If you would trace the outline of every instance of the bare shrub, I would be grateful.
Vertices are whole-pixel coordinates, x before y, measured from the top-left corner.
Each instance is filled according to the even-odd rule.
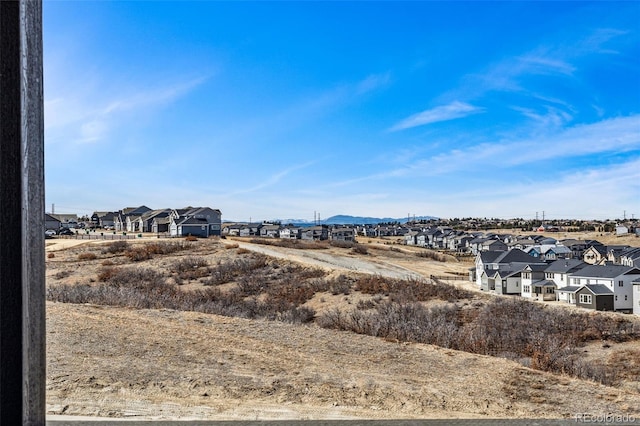
[[[274,239],[256,238],[252,238],[249,242],[256,244],[269,245],[282,247],[289,248],[301,249],[305,250],[324,249],[328,249],[330,243],[326,241],[299,240],[297,239]]]
[[[177,284],[181,284],[183,280],[192,280],[204,277],[209,275],[208,262],[204,258],[189,256],[178,260],[173,263],[170,268],[176,275],[174,278]]]
[[[51,252],[50,251],[47,255],[47,258],[55,258],[55,253]]]
[[[103,249],[103,253],[108,253],[113,254],[122,253],[128,250],[129,250],[130,246],[128,242],[125,240],[119,240],[113,242],[109,244]]]
[[[309,284],[311,288],[313,288],[315,292],[324,292],[329,291],[329,283],[328,281],[324,279],[319,278],[317,279],[309,280],[308,283]],[[322,272],[324,275],[324,271],[319,271]]]
[[[296,306],[302,305],[313,297],[316,291],[309,285],[297,283],[293,279],[289,279],[285,282],[275,283],[266,287],[266,303],[275,304],[286,304]]]
[[[314,309],[307,307],[303,306],[301,307],[295,307],[280,313],[279,314],[276,319],[285,322],[296,324],[302,324],[311,322],[314,320],[316,313]]]
[[[196,241],[199,239],[196,236],[189,235],[184,239],[187,241],[191,241],[189,242]]]
[[[169,242],[165,241],[158,241],[160,242],[146,243],[143,248],[151,255],[154,254],[162,255],[171,254],[188,248],[188,245],[186,245],[182,242],[174,241]]]
[[[235,253],[240,254],[245,254],[250,253],[250,250],[243,248],[238,248],[237,252]]]
[[[83,261],[90,260],[94,260],[97,258],[96,254],[89,252],[85,252],[78,255],[78,260]]]
[[[313,309],[298,305],[313,294],[309,286],[293,287],[289,283],[277,282],[262,302],[255,296],[248,296],[239,289],[231,289],[227,291],[220,291],[217,287],[194,291],[182,291],[159,273],[150,268],[130,267],[121,268],[104,268],[100,274],[98,285],[88,285],[84,284],[51,286],[47,292],[48,300],[73,303],[89,303],[140,308],[163,308],[195,311],[247,318],[261,318],[298,323],[311,322],[316,314]],[[259,269],[259,273],[267,274],[267,269]]]
[[[366,294],[383,294],[388,295],[391,289],[390,280],[385,278],[380,275],[365,275],[358,278],[355,285],[356,290]]]
[[[415,253],[416,257],[426,258],[440,262],[457,262],[457,257],[446,254],[431,250],[426,250],[427,249]]]
[[[547,308],[527,301],[502,298],[496,298],[490,302],[473,307],[460,308],[453,304],[428,308],[415,302],[393,300],[375,304],[364,302],[360,303],[357,310],[344,312],[335,309],[327,311],[316,318],[316,323],[321,327],[344,330],[381,337],[390,340],[420,342],[481,354],[506,357],[536,369],[567,374],[613,386],[621,380],[640,380],[640,351],[626,354],[622,352],[608,363],[584,360],[577,349],[586,339],[601,338],[604,334],[610,338],[633,338],[637,322],[598,314],[595,328],[592,323],[594,315]],[[383,280],[369,280],[370,287],[381,288]],[[478,314],[469,314],[475,309]]]
[[[333,308],[326,311],[316,318],[315,322],[319,326],[323,328],[339,330],[346,330],[345,326],[345,322],[344,315],[340,309],[336,308]]]
[[[97,280],[103,282],[107,281],[116,273],[117,269],[115,268],[109,267],[105,267],[100,270],[97,276]]]
[[[359,244],[355,244],[352,249],[353,252],[357,254],[366,255],[368,254],[368,249],[366,245]]]
[[[151,258],[151,255],[148,250],[144,247],[133,247],[125,252],[125,256],[130,260],[136,262],[147,260]]]
[[[204,258],[191,256],[187,256],[178,260],[173,263],[171,267],[172,271],[180,273],[193,270],[199,268],[208,266],[208,262]]]
[[[232,243],[228,244],[224,244],[224,248],[226,249],[230,249],[239,248],[239,244],[235,243]]]
[[[377,302],[373,299],[368,299],[364,300],[364,299],[358,302],[356,306],[358,310],[367,310],[375,308],[377,306]]]
[[[242,294],[246,296],[259,294],[263,292],[265,288],[264,277],[254,273],[252,274],[244,275],[237,279],[238,288],[239,288]]]
[[[104,260],[101,264],[101,265],[106,267],[109,266],[113,266],[114,264],[114,262],[108,259]]]
[[[333,247],[344,248],[350,248],[355,247],[356,243],[352,241],[336,240],[330,240],[329,245]]]
[[[54,276],[54,278],[58,279],[62,279],[67,277],[71,275],[73,272],[74,271],[67,269],[69,270],[65,270],[57,272]]]
[[[351,293],[353,282],[350,278],[342,274],[337,277],[330,280],[328,280],[328,290],[334,295],[342,294],[347,295]]]
[[[433,299],[437,299],[451,301],[470,298],[474,295],[470,292],[448,284],[435,284],[422,280],[413,278],[403,279],[403,280],[387,278],[377,275],[359,276],[355,286],[356,290],[366,294],[380,294],[390,296],[393,300],[405,302],[418,301],[425,301]]]
[[[204,283],[204,285],[217,285],[229,282],[240,276],[254,271],[267,265],[267,258],[263,255],[256,255],[255,257],[247,259],[247,258],[236,259],[229,262],[224,262],[214,266],[209,269],[210,276]]]

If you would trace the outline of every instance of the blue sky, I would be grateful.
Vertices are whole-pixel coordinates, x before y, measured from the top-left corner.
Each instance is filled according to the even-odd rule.
[[[222,210],[223,219],[248,220],[298,218],[312,220],[315,210],[324,218],[338,214],[385,217],[428,215],[443,217],[533,217],[595,219],[640,217],[640,2],[260,2],[44,1],[45,166],[47,210],[82,214],[145,204],[151,208],[208,206]]]

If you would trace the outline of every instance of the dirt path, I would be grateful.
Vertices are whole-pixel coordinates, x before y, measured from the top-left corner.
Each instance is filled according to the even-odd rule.
[[[408,268],[394,264],[384,260],[373,258],[370,260],[364,260],[359,257],[336,253],[336,251],[329,250],[304,250],[262,245],[236,241],[237,244],[242,248],[274,257],[302,263],[311,266],[318,267],[329,270],[335,270],[351,272],[356,272],[381,275],[385,277],[402,279],[409,277],[419,278],[423,276]]]

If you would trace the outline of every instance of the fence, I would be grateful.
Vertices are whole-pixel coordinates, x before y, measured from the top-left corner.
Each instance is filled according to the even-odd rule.
[[[102,233],[100,234],[82,234],[80,233],[75,235],[70,235],[58,236],[58,238],[69,239],[78,239],[85,240],[83,239],[92,240],[114,240],[131,239],[135,239],[136,235],[109,234]]]
[[[454,280],[467,281],[469,280],[467,276],[454,276],[434,275],[430,275],[430,279],[435,281],[442,280]]]

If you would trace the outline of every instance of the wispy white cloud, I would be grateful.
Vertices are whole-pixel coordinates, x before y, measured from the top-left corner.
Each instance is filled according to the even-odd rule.
[[[572,120],[572,115],[567,112],[555,107],[549,106],[545,106],[545,113],[541,113],[532,108],[516,107],[512,107],[513,110],[517,111],[534,122],[536,127],[548,133],[551,129],[559,129]],[[536,130],[533,128],[532,132]]]
[[[464,149],[454,149],[425,158],[413,161],[401,167],[336,182],[332,186],[346,187],[367,181],[399,178],[437,176],[471,172],[480,169],[485,170],[489,163],[493,169],[503,169],[557,159],[612,152],[617,153],[640,149],[640,115],[616,118],[590,124],[583,124],[548,134],[522,139],[504,140],[480,143]]]
[[[493,167],[512,167],[560,158],[574,157],[609,152],[623,152],[640,148],[640,115],[611,119],[591,124],[578,125],[549,135],[519,140],[503,140],[491,143],[483,143],[464,150],[453,150],[415,163],[403,169],[394,171],[394,173],[434,175],[469,170],[490,161]]]
[[[365,94],[379,89],[388,85],[391,79],[391,75],[388,71],[387,73],[377,74],[373,74],[368,76],[361,81],[355,84],[355,94],[360,95]]]
[[[205,82],[209,78],[203,77],[180,82],[171,85],[130,94],[126,94],[116,99],[111,100],[101,113],[106,115],[121,111],[125,111],[142,107],[151,106],[160,106],[173,101],[188,93],[198,86]]]
[[[164,106],[185,95],[204,82],[208,78],[201,77],[156,88],[150,88],[140,91],[123,92],[115,95],[107,93],[106,97],[103,91],[93,90],[88,92],[84,89],[80,88],[75,92],[49,99],[45,99],[45,130],[48,143],[61,139],[78,143],[95,142],[101,140],[107,136],[111,128],[117,125],[119,119],[129,119],[125,113],[140,109],[148,110]]]
[[[446,105],[436,107],[432,109],[423,111],[419,113],[412,115],[396,124],[389,129],[391,131],[397,131],[424,125],[461,118],[474,114],[484,112],[484,108],[474,106],[464,102],[455,101]]]
[[[538,74],[554,74],[558,73],[568,75],[572,75],[576,68],[564,60],[549,53],[544,51],[539,52],[532,52],[515,59],[517,65],[515,71],[519,74],[527,73]]]
[[[460,86],[443,94],[438,98],[445,102],[451,99],[461,99],[471,101],[482,97],[489,92],[497,91],[506,92],[517,92],[538,96],[538,94],[532,94],[522,80],[528,76],[561,76],[572,78],[577,70],[576,62],[585,56],[601,54],[618,54],[615,50],[607,47],[608,42],[627,33],[616,29],[597,29],[588,35],[564,44],[546,45],[541,45],[521,54],[508,57],[488,65],[485,69],[465,75],[462,79]]]
[[[546,217],[555,219],[568,218],[599,219],[621,217],[623,212],[611,210],[616,207],[624,206],[629,214],[640,211],[640,158],[635,158],[628,161],[606,166],[596,166],[586,167],[578,172],[560,173],[550,175],[535,175],[535,184],[497,180],[492,184],[477,186],[468,191],[444,192],[437,195],[444,215],[453,216],[462,211],[471,215],[484,215],[507,218],[520,217],[533,217],[536,211],[545,211]]]

